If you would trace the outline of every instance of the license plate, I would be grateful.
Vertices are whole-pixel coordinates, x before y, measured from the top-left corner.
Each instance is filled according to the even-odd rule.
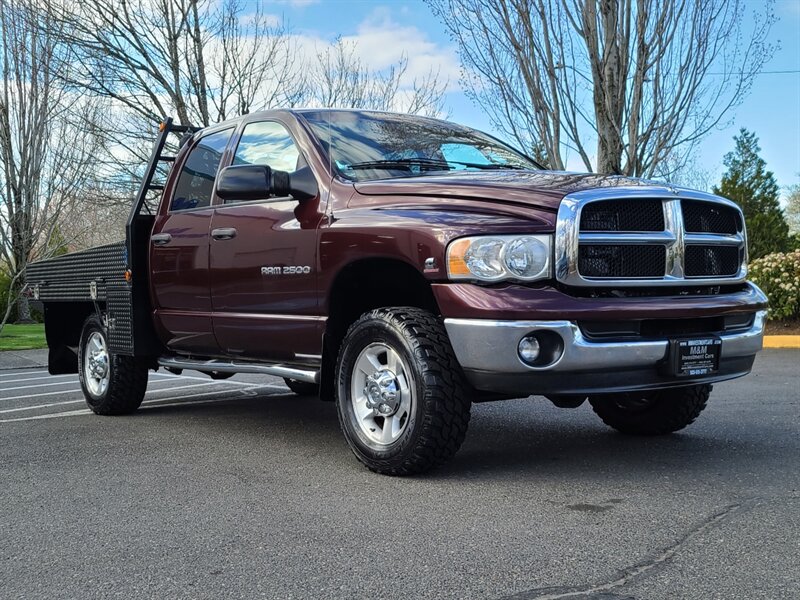
[[[702,337],[704,338],[680,339],[671,341],[670,365],[672,374],[679,377],[692,377],[710,375],[718,372],[722,341],[719,337]]]

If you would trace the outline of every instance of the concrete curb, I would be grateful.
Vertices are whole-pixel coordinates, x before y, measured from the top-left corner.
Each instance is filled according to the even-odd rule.
[[[48,349],[42,349],[40,350],[16,350],[0,351],[0,371],[6,370],[17,369],[42,368],[47,366],[48,358]]]
[[[763,348],[781,348],[783,349],[800,348],[800,335],[769,335],[764,337],[763,344]]]

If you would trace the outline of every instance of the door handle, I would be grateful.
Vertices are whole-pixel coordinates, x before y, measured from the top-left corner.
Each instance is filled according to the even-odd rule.
[[[211,233],[212,238],[216,240],[229,240],[234,238],[237,234],[237,230],[234,228],[218,228],[212,230]]]
[[[154,245],[158,246],[162,246],[168,244],[172,240],[172,236],[168,233],[161,233],[159,234],[153,234],[151,237],[151,241]]]

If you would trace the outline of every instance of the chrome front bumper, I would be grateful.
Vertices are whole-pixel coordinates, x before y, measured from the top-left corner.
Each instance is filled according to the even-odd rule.
[[[684,385],[697,381],[711,382],[738,377],[749,372],[755,354],[761,350],[766,311],[758,311],[749,330],[719,336],[722,340],[720,371],[716,375],[693,380],[670,378],[660,373],[658,367],[666,359],[669,345],[668,339],[635,341],[597,342],[588,340],[574,321],[500,321],[469,319],[445,319],[445,325],[457,359],[474,386],[487,391],[530,393],[579,393],[583,391],[611,391],[655,388]],[[524,363],[518,356],[518,342],[529,333],[544,330],[554,332],[563,340],[563,352],[552,364],[533,366]]]

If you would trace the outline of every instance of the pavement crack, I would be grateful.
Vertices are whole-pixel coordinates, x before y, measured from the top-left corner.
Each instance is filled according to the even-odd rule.
[[[655,553],[643,561],[625,568],[615,574],[611,580],[590,585],[537,588],[502,597],[500,600],[556,600],[564,598],[571,598],[591,596],[598,598],[610,598],[619,597],[607,592],[621,588],[664,565],[674,558],[686,544],[719,524],[741,510],[748,508],[753,504],[753,499],[726,506],[704,519],[689,530],[673,544]]]

